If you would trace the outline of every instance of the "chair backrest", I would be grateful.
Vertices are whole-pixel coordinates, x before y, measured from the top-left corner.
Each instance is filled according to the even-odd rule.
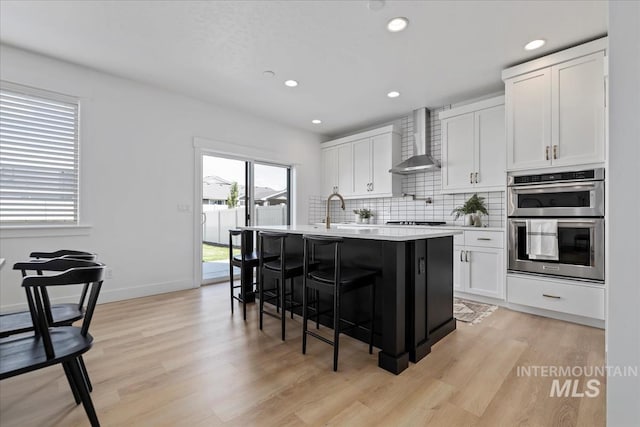
[[[277,232],[259,231],[259,239],[258,250],[259,260],[261,267],[264,263],[265,255],[274,255],[266,251],[266,247],[268,244],[268,242],[273,242],[279,246],[279,253],[280,269],[283,270],[284,268],[284,264],[286,248],[286,239],[289,235],[285,233]]]
[[[60,258],[48,259],[34,259],[29,261],[14,263],[13,270],[21,270],[23,278],[27,276],[29,271],[34,271],[38,275],[42,276],[43,272],[61,272],[73,268],[98,266],[103,265],[94,261],[84,260],[72,258],[65,258],[64,256]],[[51,315],[51,304],[47,289],[43,288],[41,292],[44,305],[49,317],[48,318],[49,323],[53,323],[53,319]],[[85,282],[79,298],[78,309],[80,309],[84,306],[90,283]],[[28,303],[32,301],[27,291],[27,299]],[[30,311],[33,313],[31,305],[29,305]]]
[[[339,283],[341,274],[340,270],[341,258],[341,247],[344,240],[339,237],[323,236],[303,235],[304,245],[304,276],[308,278],[310,261],[314,255],[316,246],[322,246],[333,245],[333,260],[334,282]]]
[[[58,258],[62,257],[67,258],[81,259],[91,261],[95,261],[97,258],[97,254],[83,251],[62,249],[52,252],[31,252],[30,257],[38,259],[47,259]]]
[[[32,318],[34,322],[34,328],[42,338],[48,359],[55,357],[49,329],[51,316],[50,309],[47,309],[46,298],[46,288],[52,286],[63,286],[81,284],[88,284],[92,287],[87,303],[87,307],[80,331],[81,335],[86,337],[95,309],[97,301],[103,282],[105,266],[100,263],[86,261],[70,260],[90,264],[80,267],[70,268],[55,275],[31,275],[23,277],[22,285],[26,291]]]
[[[231,264],[233,257],[233,238],[240,236],[240,244],[242,262],[243,260],[244,262],[248,253],[247,249],[248,233],[254,233],[250,230],[238,229],[229,229],[229,261]]]

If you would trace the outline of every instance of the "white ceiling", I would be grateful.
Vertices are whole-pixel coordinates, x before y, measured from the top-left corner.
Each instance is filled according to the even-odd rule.
[[[506,67],[605,34],[607,30],[607,2],[598,1],[388,1],[380,11],[369,10],[367,1],[42,1],[17,1],[1,0],[0,5],[0,38],[1,42],[167,88],[218,104],[226,105],[302,129],[333,136],[399,117],[420,106],[436,107],[502,90],[500,71]],[[388,33],[385,26],[389,18],[405,15],[411,22],[403,33]],[[536,52],[525,52],[522,45],[535,38],[547,38],[548,44]],[[294,89],[283,86],[285,79],[297,79],[301,84]],[[392,89],[401,92],[400,98],[388,99],[385,94]],[[276,77],[266,78],[261,74],[266,70],[275,71]],[[311,125],[313,118],[323,119],[323,125]]]

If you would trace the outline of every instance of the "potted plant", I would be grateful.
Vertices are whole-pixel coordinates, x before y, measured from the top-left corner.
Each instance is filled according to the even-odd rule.
[[[473,225],[477,226],[481,226],[481,221],[480,214],[488,214],[484,201],[484,198],[475,194],[467,200],[464,205],[456,208],[452,212],[456,219],[464,215],[464,225],[469,226]]]
[[[353,211],[356,217],[356,222],[359,223],[368,224],[370,220],[370,218],[374,216],[371,210],[366,208],[363,208],[359,209],[354,209]]]

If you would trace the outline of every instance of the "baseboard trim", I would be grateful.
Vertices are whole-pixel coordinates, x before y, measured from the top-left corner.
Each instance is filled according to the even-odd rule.
[[[506,303],[504,307],[512,310],[540,316],[552,318],[558,320],[584,325],[601,329],[605,329],[605,320],[597,319],[564,313],[532,307],[511,303]]]
[[[193,289],[193,283],[192,279],[185,279],[181,280],[155,283],[131,287],[110,289],[108,280],[104,282],[99,299],[98,304],[101,304],[143,297],[189,289]],[[0,306],[1,313],[8,313],[28,310],[27,302],[23,303],[4,305]],[[52,304],[69,303],[77,303],[79,296],[70,296],[51,298]]]

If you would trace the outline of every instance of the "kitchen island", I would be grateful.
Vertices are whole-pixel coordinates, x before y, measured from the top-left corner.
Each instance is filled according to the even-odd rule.
[[[286,253],[301,258],[303,251],[303,235],[343,237],[342,264],[348,266],[377,270],[376,291],[375,346],[381,349],[378,355],[378,365],[396,375],[408,367],[408,362],[417,362],[430,353],[432,345],[456,328],[456,322],[453,316],[453,236],[460,231],[390,228],[378,228],[344,227],[327,229],[321,226],[305,225],[301,226],[267,226],[243,227],[250,230],[283,232],[290,235],[286,243]],[[366,295],[345,301],[343,316],[360,314],[367,311]],[[348,334],[366,342],[366,336],[355,329]],[[328,319],[321,319],[322,323],[329,325]]]

